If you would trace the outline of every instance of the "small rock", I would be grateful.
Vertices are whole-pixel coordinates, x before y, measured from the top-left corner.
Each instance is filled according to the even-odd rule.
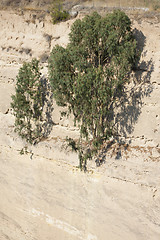
[[[71,11],[79,11],[85,8],[81,5],[76,5],[74,6],[73,6]]]
[[[155,158],[159,158],[160,156],[160,154],[155,147],[154,149],[153,147],[152,152],[152,156]]]
[[[69,13],[69,15],[73,18],[77,17],[78,13],[78,11],[72,10],[70,10]]]

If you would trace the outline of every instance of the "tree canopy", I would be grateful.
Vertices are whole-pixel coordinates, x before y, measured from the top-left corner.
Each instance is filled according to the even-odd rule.
[[[75,21],[71,28],[71,31],[69,37],[70,41],[66,48],[56,45],[52,51],[49,60],[49,76],[54,96],[59,106],[68,106],[68,111],[73,113],[76,122],[80,126],[81,137],[85,137],[90,145],[90,153],[93,152],[102,144],[103,140],[112,135],[111,107],[116,99],[119,97],[125,83],[129,81],[129,75],[132,69],[138,60],[139,54],[137,48],[137,43],[132,32],[130,19],[128,17],[123,11],[118,10],[108,14],[104,18],[95,12],[91,15]],[[83,157],[80,158],[84,160],[85,156],[84,150],[80,149]]]
[[[40,80],[41,72],[40,74],[39,64],[38,60],[34,59],[33,59],[31,63],[23,63],[23,66],[21,67],[17,76],[16,91],[15,95],[12,96],[12,101],[11,106],[13,109],[15,117],[15,130],[22,138],[26,139],[29,143],[33,143],[39,139],[42,135],[42,122],[41,124],[42,118],[43,97],[42,94],[43,94],[42,85]]]

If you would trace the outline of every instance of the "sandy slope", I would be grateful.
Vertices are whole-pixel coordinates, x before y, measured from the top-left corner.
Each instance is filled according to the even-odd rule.
[[[0,49],[1,53],[0,66],[0,187],[1,191],[0,200],[0,240],[10,240],[51,240],[55,239],[68,240],[154,240],[160,239],[160,150],[160,104],[159,100],[160,86],[160,37],[159,33],[160,23],[156,19],[145,19],[140,22],[134,21],[134,26],[140,31],[138,36],[141,40],[143,51],[141,68],[148,71],[139,72],[138,77],[144,84],[137,87],[136,94],[130,95],[128,105],[122,105],[119,117],[121,121],[119,126],[121,134],[126,137],[124,141],[130,145],[113,143],[109,150],[105,146],[102,156],[106,162],[97,169],[95,162],[89,163],[89,172],[85,174],[77,170],[78,160],[77,155],[64,148],[64,140],[67,135],[78,139],[78,131],[73,126],[71,119],[60,119],[59,109],[54,105],[53,120],[60,125],[54,126],[48,139],[33,147],[28,147],[28,155],[20,155],[20,150],[25,144],[14,132],[14,119],[10,111],[10,96],[14,93],[15,77],[19,68],[24,60],[29,60],[33,57],[41,57],[44,51],[48,55],[53,45],[58,44],[65,46],[68,41],[68,34],[73,20],[52,27],[48,17],[44,19],[39,16],[35,18],[33,13],[17,14],[10,12],[0,11],[1,28]],[[143,47],[144,40],[147,45]]]
[[[1,191],[0,206],[0,233],[1,239],[24,239],[28,240],[33,239],[75,239],[98,240],[109,239],[113,240],[130,239],[132,240],[159,239],[160,233],[160,177],[159,173],[160,169],[160,162],[154,162],[141,153],[136,150],[131,150],[129,158],[124,157],[119,160],[112,158],[107,155],[105,164],[89,173],[85,174],[78,171],[76,167],[77,163],[76,155],[59,150],[60,141],[51,141],[36,147],[36,149],[32,149],[34,154],[31,159],[31,154],[20,156],[19,151],[22,143],[18,139],[14,139],[10,136],[7,128],[1,136],[1,156],[0,187]],[[7,136],[3,137],[5,132],[8,132]]]

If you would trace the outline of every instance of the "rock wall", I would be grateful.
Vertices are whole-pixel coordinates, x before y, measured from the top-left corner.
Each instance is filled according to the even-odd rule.
[[[135,29],[135,34],[139,43],[139,46],[142,50],[142,54],[139,65],[138,70],[133,74],[133,78],[132,83],[128,86],[126,86],[128,93],[127,95],[120,104],[119,112],[115,117],[119,130],[120,134],[128,138],[133,142],[137,141],[137,145],[138,144],[142,145],[146,144],[150,144],[158,147],[160,142],[160,104],[159,100],[160,84],[160,49],[159,45],[160,37],[159,33],[160,25],[159,21],[155,19],[143,19],[138,23],[135,19],[133,22],[133,26]],[[141,139],[141,143],[138,143]]]
[[[88,163],[88,172],[85,174],[77,169],[78,159],[77,154],[72,152],[67,148],[64,140],[66,136],[78,138],[78,130],[73,127],[72,119],[60,118],[60,110],[54,103],[53,120],[55,124],[48,138],[35,146],[28,146],[26,155],[20,155],[20,150],[25,146],[25,142],[20,139],[14,131],[14,119],[10,107],[11,96],[14,92],[18,70],[24,61],[29,61],[34,57],[39,58],[44,68],[43,74],[47,76],[47,58],[52,48],[56,43],[65,46],[68,42],[68,34],[74,19],[54,26],[52,25],[49,16],[34,12],[0,11],[1,32],[0,45],[1,58],[0,63],[0,187],[1,191],[0,204],[0,240],[10,239],[23,240],[63,239],[74,240],[103,240],[107,239],[118,240],[152,240],[159,239],[160,233],[160,146],[160,103],[159,99],[160,87],[160,36],[159,32],[160,24],[157,17],[149,18],[140,18],[133,21],[133,27],[143,49],[139,70],[133,76],[133,82],[127,87],[129,94],[123,100],[115,117],[117,128],[121,135],[117,143],[110,141],[104,148],[100,156],[102,165],[97,168],[94,161]]]
[[[153,18],[145,18],[138,21],[133,20],[133,27],[141,48],[143,50],[139,68],[134,75],[132,84],[128,85],[129,96],[121,102],[119,111],[115,117],[115,121],[117,122],[117,128],[122,137],[126,137],[133,142],[136,140],[142,140],[143,144],[150,142],[153,146],[158,146],[160,139],[160,105],[159,101],[160,83],[160,49],[159,45],[160,37],[158,33],[160,26],[159,19],[155,17]],[[51,50],[57,43],[65,47],[69,41],[68,34],[70,31],[70,27],[74,21],[74,19],[53,26],[48,15],[42,13],[28,12],[0,11],[1,25],[1,30],[0,49],[1,53],[0,78],[1,93],[0,98],[1,101],[0,108],[1,113],[6,113],[10,110],[11,94],[13,94],[16,80],[16,76],[23,61],[29,61],[34,57],[39,58],[44,68],[43,72],[47,75],[47,60]],[[71,124],[71,121],[61,118],[56,106],[54,105],[53,119],[56,123],[61,122],[61,124]]]

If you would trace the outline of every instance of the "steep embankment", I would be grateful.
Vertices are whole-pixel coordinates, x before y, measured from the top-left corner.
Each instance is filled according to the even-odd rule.
[[[137,240],[155,240],[160,238],[160,154],[160,104],[159,100],[160,88],[160,36],[159,32],[160,24],[157,17],[133,20],[133,27],[136,27],[136,35],[143,50],[139,71],[133,76],[133,80],[140,81],[138,85],[131,84],[128,88],[133,88],[128,97],[121,103],[119,111],[115,117],[118,123],[117,127],[123,137],[119,143],[113,143],[110,148],[106,147],[102,155],[105,163],[97,169],[94,164],[89,163],[91,171],[85,174],[78,171],[76,167],[78,163],[77,155],[64,148],[64,140],[67,135],[77,139],[78,131],[72,125],[71,119],[62,119],[55,104],[52,114],[55,124],[48,139],[33,147],[29,147],[27,155],[19,155],[24,143],[14,132],[14,118],[11,113],[10,108],[11,94],[13,94],[16,81],[16,74],[23,61],[29,60],[33,57],[38,57],[44,66],[44,74],[46,74],[47,57],[54,44],[66,45],[68,41],[68,34],[73,20],[53,26],[48,16],[41,13],[27,12],[0,11],[1,30],[0,49],[1,53],[0,66],[0,185],[1,192],[0,203],[0,240],[12,239],[21,240],[22,238],[27,240],[60,239],[76,240],[80,239],[93,240],[120,240],[124,239]]]

